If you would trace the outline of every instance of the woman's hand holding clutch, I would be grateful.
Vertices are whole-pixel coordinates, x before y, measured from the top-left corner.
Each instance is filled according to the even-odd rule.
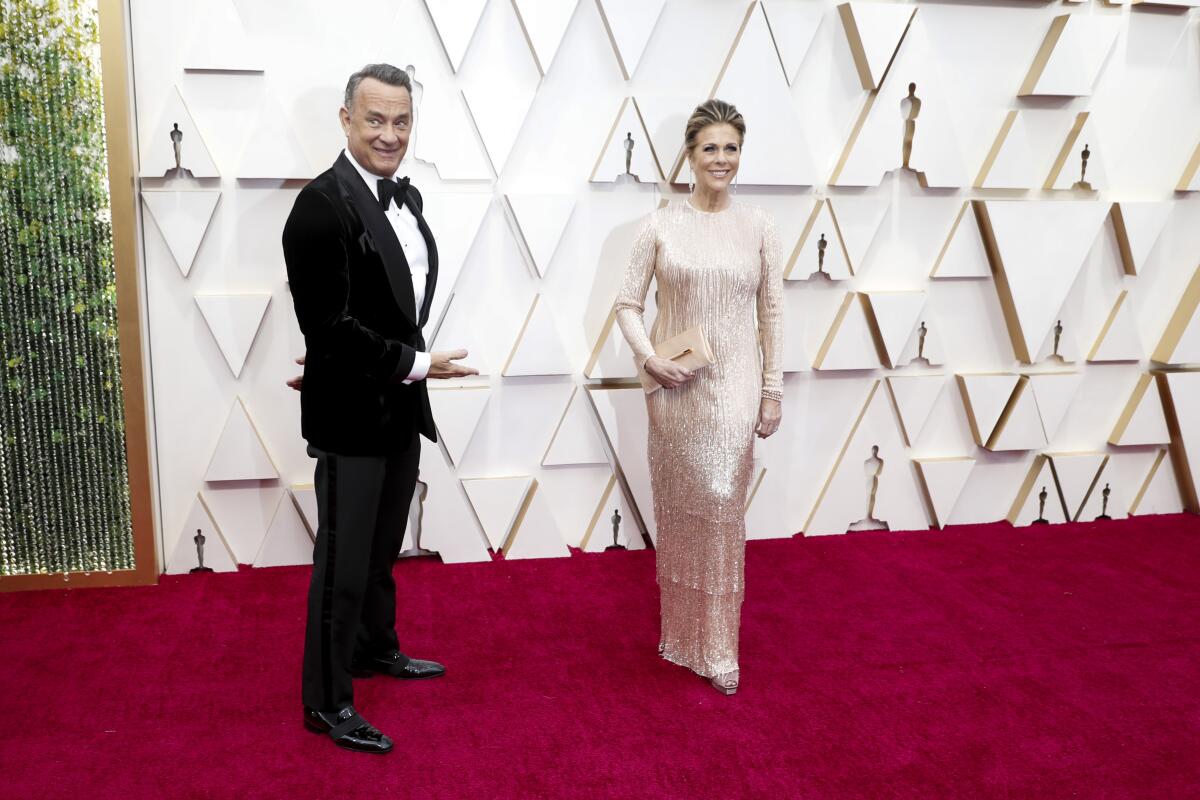
[[[779,428],[782,412],[782,403],[778,400],[765,397],[761,399],[758,423],[755,430],[756,435],[764,439],[774,434]]]
[[[694,377],[694,373],[668,359],[655,355],[651,355],[644,364],[644,370],[665,388],[675,388],[689,381]]]

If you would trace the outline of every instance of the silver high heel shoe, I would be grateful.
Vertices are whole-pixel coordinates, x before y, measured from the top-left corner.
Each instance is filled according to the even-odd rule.
[[[728,696],[733,694],[737,691],[739,679],[739,670],[735,670],[714,676],[710,680],[710,684],[718,691]]]

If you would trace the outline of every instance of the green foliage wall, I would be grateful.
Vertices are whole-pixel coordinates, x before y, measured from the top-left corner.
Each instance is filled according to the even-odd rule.
[[[116,300],[95,0],[0,0],[0,575],[133,568],[133,551],[116,321]]]

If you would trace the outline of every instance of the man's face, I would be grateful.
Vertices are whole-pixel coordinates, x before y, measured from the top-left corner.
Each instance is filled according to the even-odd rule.
[[[372,78],[365,78],[357,86],[350,109],[343,107],[340,111],[340,120],[347,139],[347,148],[361,166],[380,177],[392,177],[397,170],[407,148],[413,122],[411,97],[407,88],[389,85]]]

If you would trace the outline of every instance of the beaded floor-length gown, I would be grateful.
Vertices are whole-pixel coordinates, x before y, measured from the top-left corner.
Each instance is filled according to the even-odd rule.
[[[649,462],[657,532],[657,577],[661,593],[661,650],[663,657],[709,678],[738,670],[738,644],[744,573],[745,505],[752,468],[753,443],[761,396],[782,399],[782,281],[773,219],[766,210],[736,202],[717,212],[700,212],[685,199],[653,212],[635,242],[616,305],[618,322],[640,365],[653,353],[653,345],[697,325],[702,327],[715,356],[714,363],[679,388],[665,388],[647,396],[649,427]],[[657,279],[657,318],[648,336],[643,320],[644,300],[652,277]]]

